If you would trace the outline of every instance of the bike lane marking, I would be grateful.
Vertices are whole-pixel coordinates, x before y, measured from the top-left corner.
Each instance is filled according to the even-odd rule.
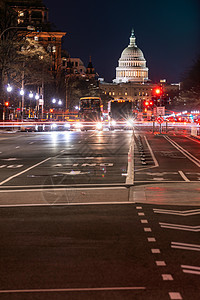
[[[14,175],[13,175],[10,177],[1,182],[0,181],[0,185],[2,185],[7,182],[11,180],[16,177],[17,177],[22,174],[42,164],[51,159],[53,158],[51,157],[50,157],[46,159],[26,169]]]

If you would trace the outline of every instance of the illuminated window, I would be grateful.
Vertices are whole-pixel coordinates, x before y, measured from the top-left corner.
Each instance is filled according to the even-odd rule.
[[[110,95],[113,93],[109,92],[109,96]]]
[[[125,92],[125,96],[127,96],[127,92]]]
[[[35,36],[34,39],[36,41],[38,41],[38,36]]]
[[[24,16],[24,12],[22,11],[18,11],[18,15],[19,17],[23,17]]]

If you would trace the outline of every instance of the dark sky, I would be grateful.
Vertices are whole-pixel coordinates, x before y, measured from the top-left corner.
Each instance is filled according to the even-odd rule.
[[[82,1],[74,0],[69,1],[57,0],[42,0],[49,10],[49,20],[55,24],[58,29],[67,33],[64,39],[64,48],[69,52],[71,57],[80,57],[86,66],[87,65],[91,54],[93,64],[99,76],[105,78],[105,81],[110,82],[115,78],[115,69],[117,65],[123,49],[128,46],[132,26],[135,32],[137,46],[143,51],[149,70],[149,78],[155,82],[164,77],[169,82],[176,82],[180,81],[182,75],[194,62],[200,52],[200,0],[156,0],[152,1],[144,0],[134,0],[130,1],[126,0],[117,0],[113,1],[105,0],[98,1],[86,0]]]

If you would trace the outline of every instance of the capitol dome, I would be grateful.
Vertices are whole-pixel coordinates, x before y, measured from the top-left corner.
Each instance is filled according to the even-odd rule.
[[[116,78],[112,81],[116,83],[125,82],[143,82],[143,83],[148,81],[148,69],[146,66],[146,61],[144,57],[143,53],[137,46],[135,42],[135,38],[134,31],[133,28],[131,34],[130,39],[130,43],[127,48],[124,49],[118,62],[119,63],[117,68],[116,69]]]

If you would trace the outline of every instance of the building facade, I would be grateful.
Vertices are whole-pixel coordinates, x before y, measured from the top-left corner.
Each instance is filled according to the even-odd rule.
[[[116,78],[112,81],[115,83],[124,83],[129,82],[140,83],[144,83],[148,81],[148,69],[146,66],[146,61],[144,57],[143,53],[137,46],[135,41],[136,39],[134,34],[134,30],[132,29],[129,46],[123,50],[120,58],[118,62],[118,66],[116,69]]]

